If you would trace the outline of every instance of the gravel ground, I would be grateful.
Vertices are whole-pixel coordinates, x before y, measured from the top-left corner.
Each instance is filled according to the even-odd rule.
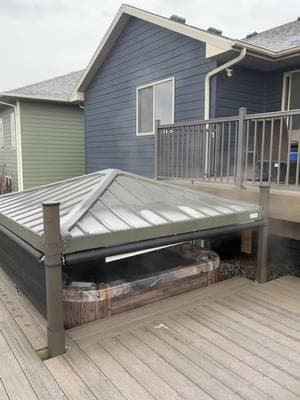
[[[221,260],[220,265],[219,272],[220,280],[223,280],[238,276],[247,278],[255,281],[255,276],[256,260],[249,256],[237,256],[229,259]],[[269,278],[270,280],[286,275],[293,275],[300,276],[300,268],[295,266],[288,265],[283,263],[269,263],[268,266],[270,273]]]

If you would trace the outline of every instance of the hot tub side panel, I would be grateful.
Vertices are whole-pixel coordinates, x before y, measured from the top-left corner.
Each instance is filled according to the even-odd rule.
[[[0,226],[0,266],[7,274],[15,284],[37,308],[46,317],[46,287],[44,266],[39,261],[39,257],[35,257],[32,253],[25,248],[30,246],[25,243],[24,247],[19,244],[20,239],[14,240],[13,236],[4,228]]]

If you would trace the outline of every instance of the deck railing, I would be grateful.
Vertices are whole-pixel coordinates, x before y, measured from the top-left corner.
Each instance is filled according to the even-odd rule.
[[[155,169],[156,177],[164,179],[172,178],[236,184],[240,186],[265,182],[272,184],[300,190],[300,110],[247,115],[246,108],[241,108],[238,116],[180,123],[162,126],[156,120],[156,131],[155,146],[156,158]]]

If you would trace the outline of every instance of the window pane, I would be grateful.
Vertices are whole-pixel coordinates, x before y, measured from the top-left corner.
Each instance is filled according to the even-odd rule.
[[[160,120],[161,125],[173,123],[173,100],[174,96],[173,89],[173,81],[170,80],[156,85],[155,90],[156,100],[155,105],[156,103],[156,108],[155,119]]]
[[[10,119],[11,137],[11,148],[16,148],[16,130],[15,119],[15,115],[13,111],[10,115]]]
[[[138,90],[138,133],[146,133],[153,132],[153,86],[152,86]]]

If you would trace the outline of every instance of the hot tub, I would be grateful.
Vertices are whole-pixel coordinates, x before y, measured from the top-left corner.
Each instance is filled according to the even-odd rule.
[[[218,279],[219,256],[213,251],[204,250],[197,246],[190,243],[158,250],[148,253],[106,263],[100,264],[97,269],[91,268],[92,275],[88,281],[86,269],[76,276],[86,276],[86,281],[72,280],[72,273],[65,281],[63,294],[64,300],[64,319],[66,329],[107,317],[169,297],[188,291],[215,283]]]

